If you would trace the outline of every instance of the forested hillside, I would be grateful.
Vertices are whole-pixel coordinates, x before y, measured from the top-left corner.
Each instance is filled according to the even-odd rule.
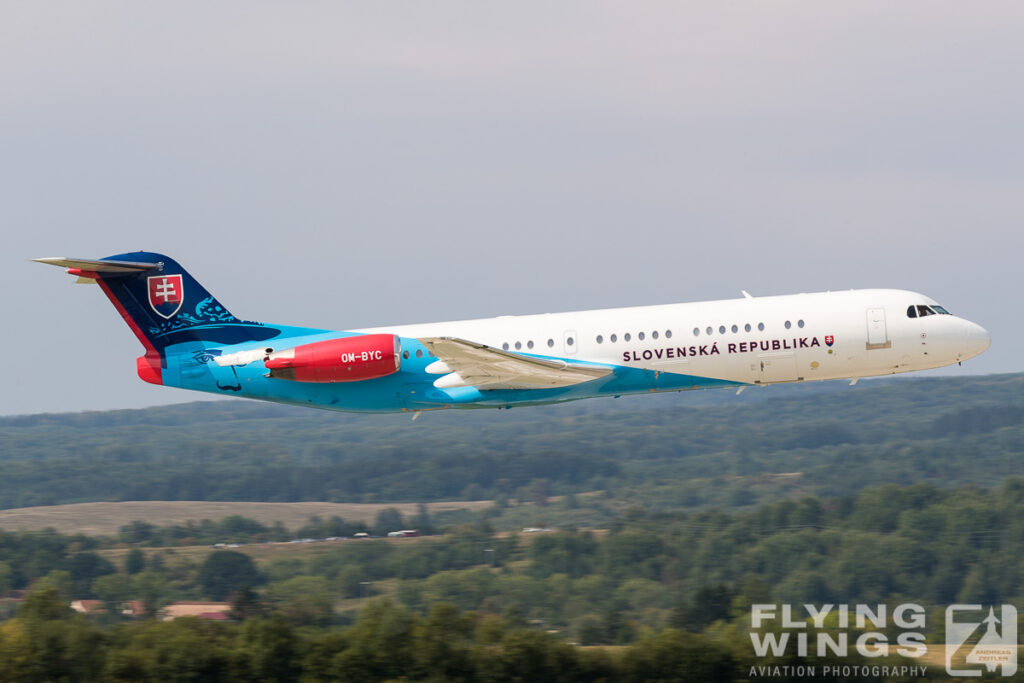
[[[896,378],[862,382],[752,388],[738,396],[724,390],[579,402],[562,406],[495,411],[443,411],[426,413],[413,422],[408,415],[366,415],[335,413],[238,400],[135,410],[0,418],[0,508],[107,500],[204,500],[381,502],[454,499],[535,498],[538,488],[548,495],[608,490],[648,508],[743,507],[795,494],[850,495],[865,487],[885,483],[929,483],[942,487],[971,483],[988,486],[1022,470],[1018,455],[1024,451],[1024,375],[984,377]]]

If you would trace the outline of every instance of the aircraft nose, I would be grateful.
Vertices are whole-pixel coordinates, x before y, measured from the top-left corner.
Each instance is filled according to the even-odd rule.
[[[974,357],[979,355],[990,347],[991,343],[990,333],[981,326],[969,321],[964,321],[965,352],[963,356],[964,359]]]

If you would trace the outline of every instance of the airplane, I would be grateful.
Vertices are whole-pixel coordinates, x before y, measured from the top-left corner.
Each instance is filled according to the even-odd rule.
[[[895,289],[871,289],[760,297],[745,293],[738,299],[332,331],[239,320],[173,259],[155,252],[132,252],[94,260],[60,257],[33,260],[65,268],[83,283],[97,283],[145,349],[136,366],[139,378],[153,384],[333,410],[361,412],[413,412],[450,408],[506,408],[557,403],[593,397],[725,387],[741,390],[751,386],[876,376],[943,367],[975,357],[990,347],[990,336],[983,327],[954,315],[923,294]]]

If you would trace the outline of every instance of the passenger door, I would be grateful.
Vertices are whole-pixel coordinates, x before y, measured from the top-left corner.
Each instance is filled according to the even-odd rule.
[[[888,339],[885,312],[885,308],[872,308],[867,310],[866,314],[867,318],[867,337],[866,348],[869,350],[892,348],[891,340]]]

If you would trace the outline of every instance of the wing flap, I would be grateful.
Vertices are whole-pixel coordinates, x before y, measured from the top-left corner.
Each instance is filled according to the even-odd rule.
[[[451,337],[432,337],[419,339],[443,364],[443,369],[451,371],[435,381],[435,386],[442,388],[473,386],[480,390],[497,389],[535,389],[565,387],[604,377],[612,372],[611,368],[596,365],[570,364],[559,360],[538,358],[505,351],[469,341]]]

